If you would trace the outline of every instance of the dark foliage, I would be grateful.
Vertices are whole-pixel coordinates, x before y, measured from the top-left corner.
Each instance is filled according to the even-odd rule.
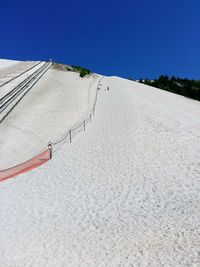
[[[71,66],[75,69],[74,70],[80,73],[80,77],[83,77],[92,73],[91,72],[90,70],[80,66]]]
[[[167,90],[167,91],[182,95],[193,99],[200,100],[200,80],[193,80],[177,78],[173,76],[170,78],[167,76],[161,75],[158,79],[152,80],[145,79],[145,80],[140,79],[140,82],[148,85],[156,87],[160,89]]]
[[[54,62],[53,67],[55,69],[63,71],[68,71],[79,72],[81,78],[82,77],[83,77],[92,73],[90,70],[80,66],[73,66],[67,65],[60,63]]]

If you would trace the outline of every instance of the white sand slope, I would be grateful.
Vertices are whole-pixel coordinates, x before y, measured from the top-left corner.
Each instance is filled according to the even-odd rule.
[[[109,91],[101,90],[98,97],[96,115],[92,123],[87,125],[87,130],[77,135],[73,140],[72,144],[66,144],[54,154],[53,160],[47,164],[31,172],[0,184],[0,210],[1,214],[0,227],[0,267],[20,266],[81,266],[90,267],[117,266],[199,266],[200,262],[200,151],[200,103],[183,97],[119,78],[104,78],[102,88],[110,87]],[[53,121],[56,127],[61,128],[63,124]]]
[[[1,71],[6,68],[10,67],[19,63],[19,61],[14,60],[0,59],[0,69]]]
[[[78,73],[58,71],[51,68],[36,84],[23,99],[0,126],[1,130],[0,135],[0,145],[1,149],[0,160],[0,169],[4,169],[18,164],[38,154],[41,150],[46,149],[48,141],[55,141],[64,135],[72,127],[77,123],[82,122],[85,116],[89,116],[90,108],[93,104],[96,95],[97,85],[99,78],[97,75],[91,75],[90,77],[80,78]],[[10,83],[5,86],[7,91],[14,83]],[[2,86],[2,91],[5,90]]]

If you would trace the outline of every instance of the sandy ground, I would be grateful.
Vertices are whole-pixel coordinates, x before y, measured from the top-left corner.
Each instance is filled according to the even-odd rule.
[[[8,68],[19,63],[20,63],[20,61],[10,60],[4,59],[0,59],[0,69],[1,71],[5,69],[6,68]]]
[[[53,160],[41,167],[31,172],[0,184],[0,210],[1,214],[0,227],[0,266],[4,267],[39,266],[81,266],[90,267],[117,266],[151,266],[155,267],[160,266],[200,266],[200,157],[200,103],[183,97],[119,78],[104,78],[102,88],[98,96],[96,115],[92,123],[87,125],[87,130],[77,135],[73,140],[72,144],[66,144],[54,154]],[[109,92],[103,89],[110,85]]]
[[[93,104],[96,93],[99,77],[96,75],[91,75],[90,77],[80,78],[78,73],[58,71],[51,68],[45,74],[29,92],[0,126],[0,145],[1,149],[0,160],[0,169],[4,169],[18,164],[36,155],[41,151],[46,148],[49,141],[53,142],[62,137],[72,127],[77,123],[82,122],[84,117],[88,115],[90,111],[90,106]],[[13,81],[12,83],[5,86],[4,91],[10,89],[6,87],[13,86],[13,83],[17,84],[17,81]]]
[[[45,64],[45,62],[37,62],[33,61],[29,62],[30,61],[24,62],[23,61],[16,64],[15,64],[0,71],[0,98],[4,97],[7,94],[15,87],[21,83],[28,77]]]

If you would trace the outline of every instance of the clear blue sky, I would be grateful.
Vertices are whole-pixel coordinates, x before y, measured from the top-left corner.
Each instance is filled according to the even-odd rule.
[[[162,74],[171,75],[196,79],[200,79],[200,0],[103,0],[99,1],[91,0],[31,0],[0,0],[0,58],[27,60],[41,60],[51,58],[56,61],[74,65],[81,65],[87,67],[96,72],[107,75],[118,75],[124,77],[141,78],[155,78]]]

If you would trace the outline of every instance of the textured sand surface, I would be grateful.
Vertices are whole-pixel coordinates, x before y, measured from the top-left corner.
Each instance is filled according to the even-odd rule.
[[[16,64],[21,63],[19,61],[11,60],[4,59],[0,59],[0,71],[3,71],[7,68],[11,67]]]
[[[92,123],[87,125],[86,132],[82,132],[74,138],[72,144],[66,144],[54,154],[53,160],[44,166],[26,174],[1,184],[0,197],[0,210],[1,214],[0,227],[0,266],[6,267],[23,266],[82,266],[86,267],[121,266],[151,266],[155,267],[160,266],[200,266],[200,117],[200,103],[186,98],[119,78],[104,78],[98,97],[96,113]],[[103,90],[109,85],[110,91]]]
[[[34,86],[0,126],[0,145],[1,149],[0,160],[0,169],[4,169],[13,166],[26,160],[38,154],[41,150],[46,149],[48,142],[57,140],[59,138],[69,130],[71,126],[80,121],[87,115],[90,107],[93,104],[99,78],[94,75],[84,79],[80,78],[78,73],[70,72],[57,71],[53,69],[49,69],[39,81]],[[17,78],[17,82],[16,80],[2,87],[2,91],[9,90],[19,82]],[[28,76],[27,72],[24,76]],[[20,77],[21,82],[22,77]]]

